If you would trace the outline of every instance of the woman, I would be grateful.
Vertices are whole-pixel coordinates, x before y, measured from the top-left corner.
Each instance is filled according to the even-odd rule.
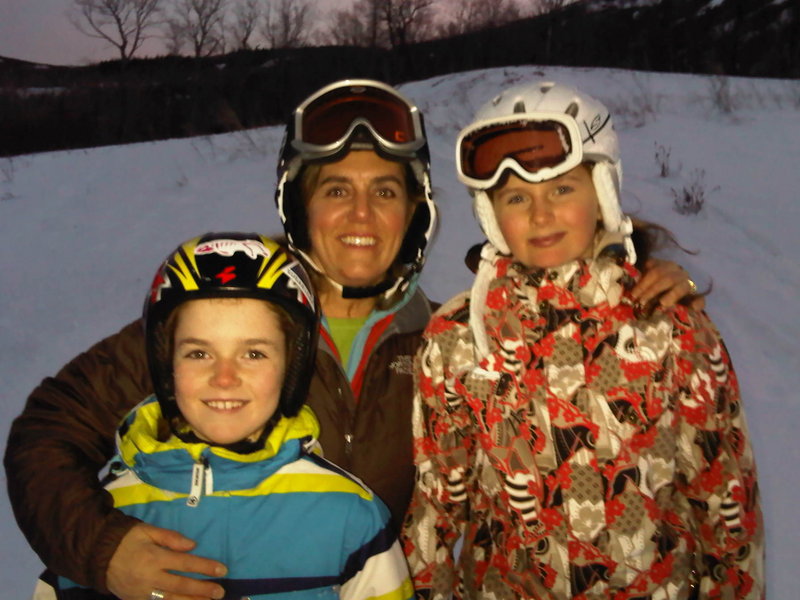
[[[428,153],[422,119],[416,107],[390,87],[376,81],[356,80],[335,83],[318,91],[300,105],[289,121],[278,169],[277,206],[290,246],[307,259],[310,270],[315,271],[324,321],[316,367],[311,383],[310,404],[320,420],[322,446],[326,457],[357,475],[383,499],[399,524],[413,489],[410,422],[412,390],[411,362],[433,307],[416,285],[437,220],[431,196]],[[194,542],[169,531],[140,523],[114,510],[111,500],[95,479],[113,452],[114,431],[125,414],[151,392],[140,323],[136,321],[81,355],[31,393],[22,415],[12,424],[5,460],[10,497],[20,527],[47,567],[81,584],[112,592],[124,600],[146,600],[158,589],[169,600],[223,597],[221,586],[177,575],[173,571],[222,577],[225,566],[188,553]],[[640,288],[643,301],[671,288],[661,301],[670,303],[690,291],[683,271],[669,267],[655,270]]]
[[[621,170],[617,140],[609,113],[600,102],[568,86],[544,82],[511,87],[486,105],[458,139],[459,178],[471,188],[479,221],[487,237],[474,287],[443,305],[429,324],[419,356],[413,430],[419,481],[405,525],[406,550],[418,595],[427,598],[547,598],[685,600],[689,598],[761,599],[763,595],[763,534],[755,467],[734,372],[720,335],[705,315],[681,305],[642,316],[630,291],[638,276],[631,220],[621,212],[618,198]],[[463,546],[455,559],[455,544],[461,539]]]

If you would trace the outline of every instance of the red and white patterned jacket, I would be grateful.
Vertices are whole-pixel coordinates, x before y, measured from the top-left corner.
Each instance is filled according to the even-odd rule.
[[[413,445],[418,472],[417,488],[404,526],[404,544],[419,597],[430,598],[534,599],[760,599],[764,597],[763,530],[755,468],[736,378],[723,342],[707,315],[680,306],[638,319],[629,290],[638,274],[632,266],[605,255],[531,273],[491,251],[486,255],[493,277],[483,293],[473,294],[489,353],[480,356],[470,324],[470,292],[463,293],[441,307],[428,326],[417,358]]]

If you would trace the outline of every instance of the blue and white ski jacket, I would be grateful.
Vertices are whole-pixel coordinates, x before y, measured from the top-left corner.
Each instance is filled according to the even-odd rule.
[[[155,438],[161,415],[159,403],[151,395],[128,415],[117,433],[118,459],[122,466],[117,478],[106,486],[117,508],[150,524],[178,531],[198,543],[192,553],[222,562],[229,568],[227,578],[216,580],[226,589],[226,599],[279,600],[314,598],[402,600],[414,597],[405,560],[389,523],[390,515],[383,503],[352,476],[313,452],[320,427],[310,408],[304,407],[297,417],[281,419],[266,440],[265,449],[245,455],[202,443],[186,444],[173,436],[164,443]],[[55,586],[52,598],[63,600],[97,598],[100,594],[61,578],[46,575],[42,578]],[[40,580],[37,593],[45,586]]]

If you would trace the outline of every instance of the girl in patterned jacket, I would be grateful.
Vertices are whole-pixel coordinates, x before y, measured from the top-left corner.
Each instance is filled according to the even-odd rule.
[[[458,138],[456,159],[460,178],[473,193],[475,212],[487,237],[473,288],[442,305],[428,326],[417,359],[417,388],[413,419],[417,488],[404,527],[404,543],[418,595],[422,598],[544,599],[685,600],[689,598],[763,599],[763,533],[755,467],[735,373],[720,335],[705,314],[681,305],[648,313],[639,309],[629,292],[639,275],[631,219],[622,213],[619,202],[621,171],[617,139],[608,110],[598,101],[568,86],[542,82],[512,87],[486,105]]]
[[[413,595],[407,567],[385,505],[356,479],[316,453],[319,425],[312,411],[305,406],[318,334],[318,311],[308,276],[298,260],[273,241],[257,234],[224,233],[199,236],[180,245],[158,270],[145,303],[144,316],[146,346],[155,394],[137,406],[123,422],[117,434],[118,462],[107,488],[119,510],[152,525],[173,529],[197,541],[195,552],[228,565],[226,577],[218,579],[229,599],[336,598],[358,600],[377,598],[405,600]],[[35,599],[86,600],[110,597],[47,572],[38,585]],[[169,594],[154,588],[149,600],[168,600]]]

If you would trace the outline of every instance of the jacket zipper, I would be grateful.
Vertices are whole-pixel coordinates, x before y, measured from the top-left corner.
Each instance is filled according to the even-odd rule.
[[[353,437],[354,437],[352,432],[354,428],[355,418],[355,411],[352,417],[349,417],[347,426],[348,428],[344,434],[345,448],[345,454],[348,458],[352,456],[353,446],[352,448]],[[341,385],[337,385],[338,401],[340,407],[344,405],[342,389]]]
[[[193,465],[192,470],[189,496],[186,503],[190,508],[199,505],[201,498],[203,494],[210,494],[213,490],[213,481],[207,458],[203,457]]]

